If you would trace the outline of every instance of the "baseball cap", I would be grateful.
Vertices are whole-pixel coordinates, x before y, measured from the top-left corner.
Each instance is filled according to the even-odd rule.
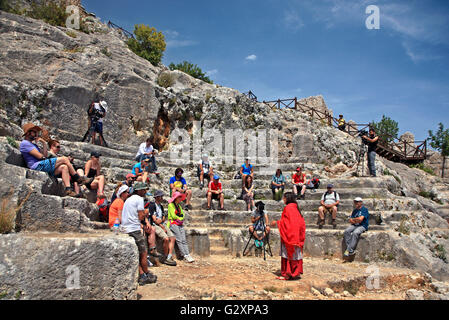
[[[163,191],[159,190],[156,190],[154,196],[155,197],[163,197],[165,195]]]
[[[327,188],[334,188],[334,185],[333,184],[329,184],[328,183]]]
[[[296,169],[296,171],[298,171],[302,170],[302,169],[299,165]]]
[[[125,192],[129,191],[129,187],[125,185],[122,185],[117,192],[117,197],[120,197],[121,194]]]
[[[135,178],[137,176],[131,173],[130,173],[126,175],[126,179],[133,178]]]
[[[360,197],[356,197],[354,200],[354,202],[363,202],[363,199]]]
[[[100,153],[96,151],[92,151],[91,153],[91,157],[99,158],[101,155]]]
[[[218,180],[220,179],[220,176],[217,174],[215,174],[213,178],[213,179]]]

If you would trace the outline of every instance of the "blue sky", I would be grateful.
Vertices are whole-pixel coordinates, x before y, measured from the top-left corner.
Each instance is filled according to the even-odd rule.
[[[154,1],[82,0],[84,7],[105,21],[109,20],[133,32],[134,24],[147,24],[164,33],[167,45],[163,60],[163,64],[178,63],[186,60],[201,67],[215,83],[244,92],[252,89],[260,101],[296,97],[301,98],[321,94],[335,115],[344,114],[346,119],[362,123],[381,120],[383,114],[399,122],[400,134],[411,130],[417,140],[426,139],[429,128],[436,131],[439,121],[449,128],[449,1],[421,0],[398,1],[392,0],[253,0],[229,1],[179,0]],[[368,5],[376,5],[380,11],[380,29],[368,30],[364,22],[371,15],[366,13]]]

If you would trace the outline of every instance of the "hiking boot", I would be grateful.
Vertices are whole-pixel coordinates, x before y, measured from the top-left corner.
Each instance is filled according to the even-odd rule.
[[[78,180],[74,182],[77,182],[80,186],[85,185],[89,185],[93,182],[95,178],[89,178],[85,176],[79,176]]]
[[[204,183],[200,183],[200,186],[199,187],[201,191],[204,187]]]
[[[344,253],[344,256],[347,257],[349,256],[349,252],[347,249]]]
[[[158,258],[163,257],[163,255],[159,253],[158,253],[156,249],[152,250],[151,250],[149,254],[154,257]]]
[[[149,273],[145,274],[145,273],[141,275],[140,275],[138,280],[138,284],[142,286],[146,284],[148,284],[155,283],[157,280],[157,276],[154,275]]]
[[[332,221],[333,230],[334,229],[336,229],[337,225],[336,221],[335,220],[334,218]]]
[[[208,208],[207,206],[207,210],[211,210],[213,209],[209,206]]]
[[[65,192],[65,196],[67,196],[77,198],[78,194],[71,188],[66,188]]]
[[[163,263],[170,266],[175,266],[177,265],[176,260],[175,262],[172,257],[169,258],[163,259],[165,260],[161,263]]]
[[[219,208],[218,210],[223,211],[225,210],[224,206],[223,208]]]
[[[318,219],[318,222],[317,223],[319,227],[319,229],[323,229],[322,228],[325,223],[325,220],[323,219]]]
[[[195,261],[190,255],[190,254],[186,255],[185,254],[184,259],[189,263],[191,263]]]

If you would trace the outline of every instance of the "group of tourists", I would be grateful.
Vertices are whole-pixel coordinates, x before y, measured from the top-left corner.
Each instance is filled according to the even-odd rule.
[[[109,226],[113,229],[119,226],[130,236],[134,238],[139,251],[139,284],[156,283],[157,277],[148,271],[151,256],[170,266],[177,266],[173,258],[175,242],[184,260],[190,263],[195,261],[189,253],[184,226],[185,216],[184,210],[191,210],[192,190],[188,188],[183,169],[178,167],[169,181],[170,195],[166,212],[163,207],[165,193],[157,189],[153,196],[149,190],[150,173],[158,177],[156,160],[157,150],[152,146],[152,142],[149,137],[139,148],[134,160],[137,162],[131,169],[125,180],[118,184],[112,196],[108,214]],[[270,222],[262,202],[255,205],[254,167],[247,158],[238,171],[242,181],[242,192],[241,197],[246,203],[248,211],[252,211],[250,233],[255,235],[256,247],[262,247],[271,227],[278,227],[281,238],[281,255],[282,259],[280,280],[297,279],[303,271],[302,264],[305,236],[305,223],[296,200],[304,199],[306,190],[310,189],[316,192],[320,183],[318,178],[307,177],[299,165],[291,179],[293,190],[284,194],[286,180],[279,168],[272,177],[271,186],[273,198],[278,201],[282,198],[285,205],[280,220]],[[75,166],[73,157],[61,156],[61,143],[57,140],[51,139],[47,142],[40,135],[42,128],[31,123],[23,126],[24,138],[20,145],[20,150],[27,165],[31,169],[45,172],[54,177],[60,177],[65,187],[65,196],[81,197],[84,189],[96,190],[98,199],[104,199],[105,178],[101,170],[100,153],[93,151],[83,168]],[[364,207],[362,198],[355,198],[354,203],[354,210],[348,222],[352,225],[344,231],[344,238],[347,248],[343,256],[353,255],[361,234],[367,231],[369,226],[369,211]],[[197,175],[200,180],[200,189],[204,188],[204,182],[208,179],[207,202],[207,209],[211,209],[212,200],[219,200],[220,210],[224,210],[224,195],[220,176],[216,174],[207,154],[203,154],[198,164]],[[329,184],[325,193],[323,193],[318,211],[318,227],[323,228],[326,213],[332,215],[332,225],[335,230],[340,198],[333,185]],[[156,238],[162,239],[164,254],[159,253],[156,248]],[[147,200],[151,194],[155,201]]]

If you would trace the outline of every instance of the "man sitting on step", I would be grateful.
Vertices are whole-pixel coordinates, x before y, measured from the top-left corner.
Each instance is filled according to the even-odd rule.
[[[219,210],[224,210],[224,196],[221,182],[219,182],[220,177],[216,174],[215,176],[214,174],[213,180],[209,184],[207,196],[207,210],[211,210],[211,203],[213,199],[218,201],[220,202],[220,206]]]
[[[204,179],[207,179],[209,183],[212,181],[214,174],[213,170],[213,166],[211,162],[207,153],[206,153],[202,155],[202,159],[198,162],[197,171],[197,176],[199,177],[200,183],[200,188],[201,190],[204,186]]]
[[[48,152],[47,143],[39,134],[42,130],[41,128],[31,123],[28,123],[23,126],[24,135],[24,139],[20,144],[20,151],[29,169],[46,172],[53,177],[61,175],[65,189],[65,196],[77,197],[78,195],[73,189],[70,184],[70,181],[76,182],[81,186],[92,182],[94,180],[79,175],[75,170],[68,157],[57,157],[48,159]],[[42,152],[36,143],[42,142]]]
[[[150,202],[148,207],[150,218],[152,224],[155,228],[155,232],[157,237],[163,240],[164,257],[160,259],[162,263],[166,264],[170,266],[176,266],[176,262],[173,260],[172,256],[176,238],[173,232],[167,227],[165,223],[167,219],[167,214],[164,210],[162,204],[164,194],[161,190],[156,190],[154,196],[155,202]]]
[[[344,252],[344,256],[346,257],[354,255],[358,242],[362,233],[368,231],[369,225],[369,213],[367,208],[363,206],[363,199],[359,197],[354,199],[354,207],[355,207],[349,220],[349,222],[352,225],[346,229],[344,233],[344,240],[347,247],[346,251]]]
[[[336,229],[336,219],[338,208],[340,202],[340,198],[338,193],[332,188],[334,188],[333,184],[328,184],[326,192],[322,196],[321,201],[321,205],[318,210],[319,215],[319,219],[318,224],[320,230],[325,223],[325,214],[328,213],[332,215],[332,224],[334,229]]]

